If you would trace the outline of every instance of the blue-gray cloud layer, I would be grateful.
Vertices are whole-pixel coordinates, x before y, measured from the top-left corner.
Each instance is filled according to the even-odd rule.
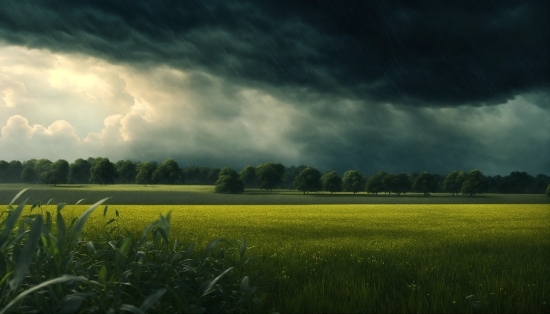
[[[472,130],[473,118],[465,122],[449,121],[449,117],[437,116],[439,108],[454,108],[465,115],[477,108],[502,105],[520,95],[530,98],[530,104],[535,104],[543,115],[540,121],[547,121],[550,104],[548,100],[550,81],[550,43],[549,4],[545,1],[294,1],[23,1],[7,0],[0,9],[0,38],[9,43],[55,51],[88,54],[117,63],[141,67],[160,65],[215,74],[239,86],[261,89],[304,109],[310,116],[286,138],[303,146],[303,161],[341,170],[355,166],[369,172],[384,169],[398,171],[444,171],[467,167],[490,167],[493,159],[496,166],[487,172],[503,172],[522,165],[530,172],[549,172],[549,136],[536,135],[550,130],[548,125],[533,126],[534,142],[524,148],[532,121],[522,121],[523,129],[507,129],[509,141],[515,140],[523,150],[513,154],[514,149],[500,150],[506,139],[482,140],[490,128]],[[337,108],[349,100],[356,104],[354,114],[348,115]],[[494,113],[485,109],[483,115],[489,125]],[[526,165],[522,160],[534,155],[539,156]],[[211,154],[208,158],[219,161],[224,157]],[[407,120],[400,124],[399,117]]]

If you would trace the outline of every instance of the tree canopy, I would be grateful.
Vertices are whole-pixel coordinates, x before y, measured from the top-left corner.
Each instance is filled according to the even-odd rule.
[[[167,159],[160,165],[156,169],[152,174],[152,182],[156,183],[165,184],[173,184],[180,183],[182,179],[183,174],[176,161],[172,159]]]
[[[350,170],[350,171],[345,172],[342,179],[342,187],[344,191],[349,192],[353,192],[354,194],[363,190],[364,186],[364,178],[358,171],[354,170]]]
[[[436,191],[438,187],[437,182],[434,176],[431,174],[427,172],[423,172],[417,176],[414,181],[412,186],[415,191],[424,193],[425,196],[429,195],[429,193],[434,192]]]
[[[486,181],[484,176],[482,172],[478,170],[471,170],[468,174],[461,188],[461,193],[471,196],[482,193],[486,190]]]
[[[270,191],[281,183],[283,176],[285,172],[285,168],[282,164],[278,163],[266,163],[260,165],[256,167],[256,172],[259,182],[260,188]]]
[[[322,184],[321,179],[322,175],[320,171],[312,167],[308,167],[303,170],[295,177],[294,184],[297,190],[302,191],[304,194],[308,192],[314,192],[322,190]]]
[[[153,174],[156,169],[156,165],[154,163],[148,162],[144,162],[139,165],[139,170],[137,175],[136,176],[136,183],[139,184],[143,184],[145,185],[154,183],[152,178]]]
[[[342,189],[342,180],[338,174],[338,173],[334,171],[330,171],[323,175],[321,179],[322,183],[323,190],[331,193],[336,192],[340,192]]]
[[[115,165],[107,158],[99,158],[95,163],[93,167],[91,167],[90,172],[91,173],[90,180],[93,183],[103,184],[105,185],[110,184],[114,184],[116,179],[118,175]]]
[[[240,177],[244,184],[246,188],[254,188],[258,187],[258,179],[256,173],[256,168],[252,166],[249,165],[242,169],[240,173]]]
[[[236,194],[244,192],[244,184],[238,172],[231,168],[227,167],[220,170],[218,174],[218,178],[215,183],[215,193],[225,193]]]

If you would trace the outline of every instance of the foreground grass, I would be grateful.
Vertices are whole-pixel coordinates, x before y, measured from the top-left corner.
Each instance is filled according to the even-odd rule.
[[[495,313],[548,312],[550,300],[550,208],[546,205],[503,205],[441,204],[379,205],[293,205],[233,206],[229,205],[193,206],[110,206],[120,212],[119,227],[138,232],[160,213],[172,212],[172,236],[184,242],[197,241],[203,248],[210,239],[221,237],[231,240],[248,238],[249,255],[255,258],[248,273],[264,294],[264,310],[283,312],[472,312],[479,311]],[[90,217],[84,237],[104,231],[105,219],[97,212]],[[82,206],[66,206],[65,217],[76,216],[86,208]]]

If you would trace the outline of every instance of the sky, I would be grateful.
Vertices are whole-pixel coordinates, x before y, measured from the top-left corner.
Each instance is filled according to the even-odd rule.
[[[0,9],[0,160],[27,160],[33,158],[64,159],[69,160],[101,156],[111,160],[160,161],[173,157],[181,166],[198,165],[236,168],[268,162],[279,162],[287,166],[309,165],[324,171],[358,170],[367,176],[382,170],[392,173],[425,171],[444,174],[454,170],[480,169],[486,175],[506,175],[513,171],[550,174],[550,4],[546,1],[298,1],[227,0],[213,1],[63,1],[3,0]]]

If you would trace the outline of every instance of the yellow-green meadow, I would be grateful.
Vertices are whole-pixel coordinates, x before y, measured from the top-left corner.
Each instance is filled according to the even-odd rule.
[[[550,206],[543,204],[322,204],[316,205],[110,205],[106,218],[99,209],[90,216],[83,234],[85,239],[112,227],[115,223],[104,226],[117,210],[120,214],[119,228],[138,233],[161,214],[171,213],[170,237],[184,243],[197,242],[197,246],[204,248],[209,241],[216,238],[224,238],[236,244],[245,236],[248,244],[247,256],[254,258],[246,272],[263,297],[264,310],[282,312],[472,312],[480,310],[493,313],[548,312],[550,300]],[[63,212],[65,217],[76,217],[88,207],[81,205],[67,205]],[[55,212],[54,206],[43,206],[42,211]]]

